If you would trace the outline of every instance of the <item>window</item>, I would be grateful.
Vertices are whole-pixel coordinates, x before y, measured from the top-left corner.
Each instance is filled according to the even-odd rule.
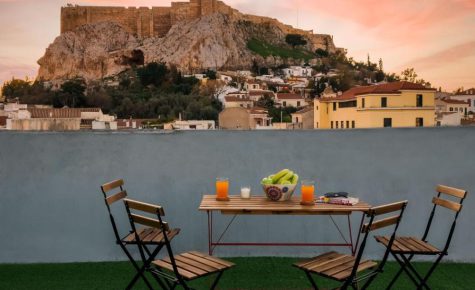
[[[365,98],[362,98],[362,108],[365,108]]]
[[[355,128],[355,121],[353,119],[352,124],[352,128]]]
[[[316,108],[317,112],[319,109],[319,107],[317,105]]]
[[[450,107],[449,110],[451,113],[453,111],[453,107]]]
[[[419,107],[423,107],[423,95],[419,95],[421,94],[417,95],[417,102],[416,106]]]
[[[317,121],[316,126],[316,128],[319,128],[319,123]]]
[[[333,102],[333,111],[336,111],[337,109],[337,103],[335,102]]]
[[[423,127],[424,125],[423,118],[416,118],[416,127]]]
[[[464,108],[464,114],[467,115],[467,108]]]
[[[339,108],[344,108],[357,107],[357,101],[350,101],[348,102],[342,102],[338,103]]]
[[[341,127],[343,130],[344,126],[344,121],[341,121]]]
[[[346,121],[346,128],[350,128],[350,122],[348,121]]]
[[[300,107],[301,106],[301,102],[299,101],[297,101],[297,107]]]
[[[299,119],[300,118],[296,117],[296,123],[299,123]]]
[[[336,126],[336,129],[340,128],[339,127],[339,122],[337,121],[335,122]]]
[[[286,101],[283,101],[283,106],[286,107]]]
[[[381,106],[382,108],[386,108],[387,106],[387,97],[382,97],[381,100]]]
[[[334,125],[333,121],[331,121],[331,129],[333,129]]]
[[[475,100],[473,100],[473,105],[475,108]]]
[[[390,127],[392,127],[392,118],[384,118],[384,126],[385,128]]]

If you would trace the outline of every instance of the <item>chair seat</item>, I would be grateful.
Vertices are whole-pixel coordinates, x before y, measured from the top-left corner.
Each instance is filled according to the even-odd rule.
[[[355,257],[348,255],[342,254],[335,252],[329,252],[310,259],[295,263],[294,266],[308,272],[312,272],[325,277],[340,281],[346,280],[351,274],[353,268],[355,264]],[[357,273],[358,273],[364,270],[373,268],[378,265],[376,262],[365,260],[367,261],[361,261],[357,269]]]
[[[157,244],[165,242],[162,230],[155,228],[142,228],[137,230],[140,240],[145,244]],[[134,231],[122,239],[122,242],[129,244],[136,244],[136,237]],[[175,236],[179,234],[180,229],[171,229],[167,234],[169,240],[172,240]]]
[[[234,266],[234,264],[230,262],[198,252],[192,251],[191,252],[183,253],[179,255],[174,256],[175,261],[177,266],[178,272],[183,278],[187,280],[191,280],[214,273],[221,272],[230,268]],[[160,268],[162,268],[173,272],[173,267],[171,261],[169,257],[155,261],[151,263]]]
[[[440,254],[442,251],[438,249],[434,246],[426,242],[416,238],[412,237],[396,237],[394,241],[391,249],[394,253],[411,254],[433,255]],[[387,247],[389,243],[390,237],[382,236],[375,236],[375,240]]]

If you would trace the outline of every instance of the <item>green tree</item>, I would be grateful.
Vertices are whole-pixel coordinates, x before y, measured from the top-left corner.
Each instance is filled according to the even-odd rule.
[[[60,92],[57,95],[56,101],[54,104],[55,107],[62,107],[66,106],[71,108],[82,107],[86,106],[87,103],[85,94],[86,86],[84,80],[78,80],[69,80],[63,83],[61,86]]]
[[[12,80],[8,81],[5,82],[2,88],[2,95],[9,99],[15,98],[19,98],[28,94],[30,89],[31,83],[27,78],[24,80],[12,78]]]
[[[415,83],[417,79],[418,75],[415,70],[414,68],[408,68],[401,72],[401,80]]]
[[[307,44],[307,41],[302,35],[298,34],[290,34],[286,35],[286,42],[294,48],[297,46],[302,46]]]
[[[137,70],[137,74],[143,86],[153,85],[157,87],[161,86],[164,82],[169,71],[165,63],[159,63],[153,62],[148,64],[144,67]]]
[[[272,97],[271,96],[266,94],[265,96],[259,99],[256,103],[257,106],[260,107],[268,109],[274,108],[275,103]]]
[[[208,69],[205,73],[206,77],[211,80],[215,80],[217,79],[217,75],[216,71]]]
[[[400,80],[406,81],[414,83],[421,84],[425,86],[431,86],[431,83],[424,80],[425,79],[419,78],[418,79],[418,75],[416,72],[414,68],[408,68],[401,72]]]
[[[329,53],[327,52],[328,51],[320,48],[318,48],[315,52],[315,55],[316,53],[317,57],[324,58],[329,56]]]

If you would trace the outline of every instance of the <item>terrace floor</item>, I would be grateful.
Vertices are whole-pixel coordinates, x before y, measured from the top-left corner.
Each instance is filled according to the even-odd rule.
[[[132,268],[128,262],[105,262],[99,263],[47,264],[6,264],[0,265],[0,289],[46,289],[50,290],[61,289],[124,289],[134,272]],[[298,259],[292,258],[264,258],[232,258],[228,260],[237,263],[236,267],[225,273],[217,289],[311,289],[310,285],[302,272],[290,265]],[[475,289],[475,264],[443,263],[428,281],[432,289]],[[385,273],[379,276],[372,285],[371,289],[383,289],[398,269],[396,262],[389,262],[385,268]],[[405,277],[399,280],[394,289],[414,289],[413,284]],[[190,284],[197,289],[207,289],[212,282],[211,277]],[[425,270],[431,265],[427,263],[417,263],[416,267],[420,270]],[[133,289],[146,289],[142,283]],[[327,287],[335,285],[331,283],[321,284]]]

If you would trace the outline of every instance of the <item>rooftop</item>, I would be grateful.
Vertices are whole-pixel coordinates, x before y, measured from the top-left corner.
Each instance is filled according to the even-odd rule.
[[[250,102],[251,100],[247,97],[239,98],[241,97],[229,96],[229,95],[225,97],[225,101],[228,102]]]
[[[398,82],[394,82],[377,85],[371,86],[361,86],[352,88],[346,91],[341,95],[335,98],[327,99],[321,99],[324,100],[351,100],[355,99],[358,95],[379,94],[399,94],[405,90],[428,91],[437,91],[434,89],[425,87],[424,85],[409,82],[405,81],[400,81]]]
[[[304,99],[304,97],[298,94],[288,93],[277,93],[276,96],[277,99],[282,100],[300,100]]]
[[[458,100],[452,99],[442,99],[441,101],[446,103],[449,104],[456,104],[465,105],[469,105],[469,103],[465,101]]]

